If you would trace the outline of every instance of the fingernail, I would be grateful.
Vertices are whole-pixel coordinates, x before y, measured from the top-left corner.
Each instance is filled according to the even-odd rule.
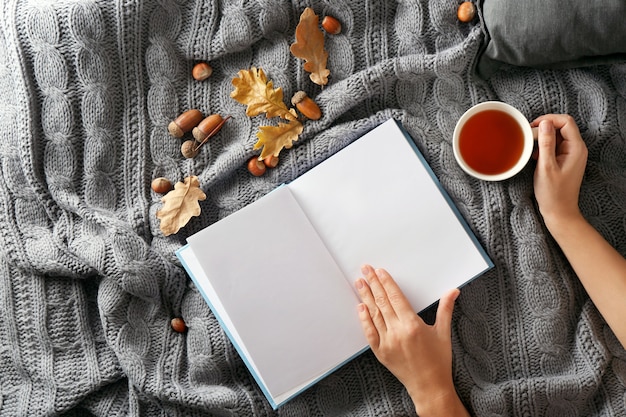
[[[369,267],[368,265],[364,265],[361,267],[361,271],[363,275],[368,275],[369,271]]]
[[[363,282],[361,279],[357,279],[359,280],[356,280],[355,284],[356,288],[360,290],[364,287]]]
[[[546,120],[542,120],[539,125],[540,132],[545,133],[549,133],[552,131],[552,127],[550,122]]]
[[[364,312],[365,310],[365,304],[362,303],[357,306],[359,312]]]

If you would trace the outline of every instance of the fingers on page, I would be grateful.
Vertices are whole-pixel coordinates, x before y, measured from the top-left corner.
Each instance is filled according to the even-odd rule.
[[[385,291],[390,304],[397,315],[400,316],[404,314],[407,314],[411,316],[416,315],[410,303],[399,286],[390,274],[385,269],[376,269],[375,271],[378,278]]]
[[[371,318],[369,310],[365,303],[358,304],[358,312],[362,328],[365,336],[368,343],[372,348],[376,348],[378,346],[380,339],[379,333]]]
[[[396,316],[392,306],[389,301],[386,289],[382,284],[376,271],[370,265],[365,265],[362,269],[372,294],[376,306],[382,314],[385,320],[388,320]]]
[[[370,286],[368,284],[363,278],[359,278],[355,284],[360,298],[365,306],[365,311],[361,311],[361,308],[359,314],[366,314],[369,319],[378,331],[384,331],[386,328],[385,320],[376,302],[375,297]]]

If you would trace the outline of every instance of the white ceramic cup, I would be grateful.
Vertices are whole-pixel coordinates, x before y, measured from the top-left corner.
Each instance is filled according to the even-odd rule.
[[[521,171],[528,162],[532,155],[536,133],[536,129],[532,129],[529,122],[521,112],[514,107],[503,102],[493,101],[488,101],[477,104],[466,111],[457,122],[453,136],[453,150],[455,158],[462,169],[468,174],[476,178],[487,181],[501,181],[512,177]],[[459,142],[461,132],[467,121],[475,115],[486,110],[498,110],[506,113],[514,119],[522,130],[523,138],[523,148],[519,158],[515,164],[504,172],[493,174],[488,174],[482,173],[474,169],[466,163],[460,151]]]

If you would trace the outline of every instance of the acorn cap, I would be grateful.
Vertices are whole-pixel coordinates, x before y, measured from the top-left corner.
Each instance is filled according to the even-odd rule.
[[[181,138],[184,134],[183,130],[173,121],[168,125],[168,130],[171,135],[177,138]]]
[[[307,97],[307,96],[306,92],[302,91],[297,91],[292,97],[291,101],[294,106],[296,105]]]

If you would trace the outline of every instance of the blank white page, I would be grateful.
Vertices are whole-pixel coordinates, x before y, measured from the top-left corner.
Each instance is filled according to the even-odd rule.
[[[437,301],[446,290],[459,286],[488,269],[491,264],[462,219],[452,207],[416,147],[392,119],[379,126],[288,185],[350,283],[360,276],[360,266],[366,263],[389,270],[411,302],[417,313]]]
[[[211,299],[218,297],[219,303],[213,302],[214,312],[229,329],[234,341],[242,352],[249,354],[249,362],[272,396],[276,398],[296,387],[306,386],[324,373],[337,367],[367,346],[356,312],[357,297],[303,213],[287,187],[280,187],[268,195],[188,238],[189,245],[204,273],[193,274],[205,296]],[[198,282],[198,278],[210,282],[210,286]]]

